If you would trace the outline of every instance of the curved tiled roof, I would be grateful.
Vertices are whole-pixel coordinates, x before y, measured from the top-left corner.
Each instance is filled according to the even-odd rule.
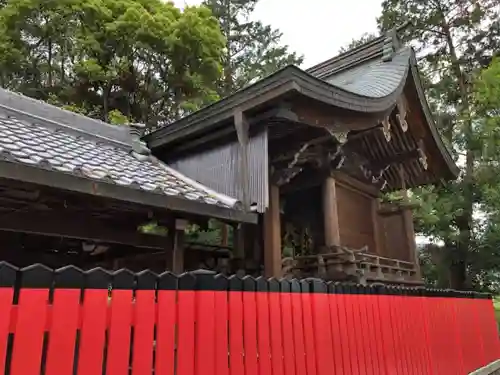
[[[145,192],[178,197],[213,205],[231,208],[237,207],[239,202],[235,199],[216,192],[174,170],[151,155],[139,155],[134,152],[134,141],[126,126],[114,126],[96,121],[5,90],[0,90],[0,160],[28,165],[107,183],[141,190]]]
[[[385,62],[379,59],[373,60],[361,65],[334,75],[323,78],[325,81],[335,86],[341,87],[353,93],[363,96],[373,98],[382,97],[390,95],[396,91],[408,74],[411,51],[409,47],[396,52],[391,62]]]

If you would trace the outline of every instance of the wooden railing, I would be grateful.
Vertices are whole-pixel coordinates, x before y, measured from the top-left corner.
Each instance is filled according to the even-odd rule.
[[[305,277],[318,277],[333,281],[338,281],[347,280],[361,283],[376,282],[418,285],[422,283],[416,265],[410,262],[383,257],[367,253],[365,248],[355,250],[340,246],[335,246],[334,248],[326,249],[320,249],[324,252],[316,255],[298,256],[292,259],[285,259],[283,272],[287,276],[302,278]]]

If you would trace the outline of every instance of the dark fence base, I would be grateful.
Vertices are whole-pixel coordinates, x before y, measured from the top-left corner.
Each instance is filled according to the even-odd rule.
[[[467,374],[499,358],[500,348],[491,297],[483,294],[418,288],[372,287],[323,282],[317,279],[285,280],[226,277],[202,271],[176,276],[168,272],[159,275],[146,271],[135,274],[125,269],[112,273],[99,269],[84,272],[72,266],[55,271],[36,265],[19,270],[0,262],[0,370],[9,375],[87,375],[91,374],[130,375],[317,375],[424,374],[445,375]]]

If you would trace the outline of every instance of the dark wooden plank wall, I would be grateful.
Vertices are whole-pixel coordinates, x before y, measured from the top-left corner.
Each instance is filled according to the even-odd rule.
[[[380,255],[390,258],[395,258],[401,260],[413,262],[414,261],[413,254],[410,254],[410,249],[403,219],[403,215],[401,211],[388,216],[383,216],[379,215],[379,220],[384,239],[383,244],[384,245]]]
[[[404,223],[403,213],[398,211],[390,215],[372,214],[376,198],[368,194],[349,185],[339,182],[337,185],[337,196],[340,234],[341,245],[356,249],[367,245],[370,253],[389,258],[413,262],[415,254],[411,254],[408,237]]]
[[[367,245],[370,252],[376,254],[378,249],[376,249],[375,240],[375,231],[371,213],[373,198],[346,185],[339,183],[337,186],[337,195],[339,222],[340,236],[341,245],[357,249]]]

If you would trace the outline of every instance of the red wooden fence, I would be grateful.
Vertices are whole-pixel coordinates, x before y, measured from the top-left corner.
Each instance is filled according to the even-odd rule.
[[[109,273],[101,269],[84,272],[70,266],[54,272],[38,264],[21,270],[0,262],[0,375],[94,375],[98,374],[119,375],[299,375],[363,374],[446,375],[465,374],[500,358],[500,348],[491,300],[488,296],[475,293],[389,287],[365,287],[341,284],[326,284],[319,280],[285,281],[217,276],[205,273],[185,274],[177,277],[168,272],[158,276],[148,271],[134,274],[126,270]],[[111,298],[107,293],[112,284]]]

